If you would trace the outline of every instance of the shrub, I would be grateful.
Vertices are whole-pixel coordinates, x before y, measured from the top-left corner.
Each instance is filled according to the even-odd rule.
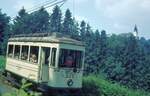
[[[0,69],[3,69],[5,67],[5,63],[6,61],[4,56],[0,56]]]
[[[86,77],[84,77],[83,82],[83,90],[82,92],[87,94],[84,94],[84,96],[150,96],[150,93],[146,92],[142,90],[136,90],[130,89],[126,87],[113,82],[107,80],[102,77],[88,76]]]
[[[1,95],[4,96],[38,96],[40,95],[33,92],[30,94],[29,95],[26,91],[25,93],[25,89],[32,85],[32,83],[26,83],[26,80],[23,79],[22,82],[22,87],[21,85],[20,89],[16,89],[14,92],[10,93],[6,93]]]

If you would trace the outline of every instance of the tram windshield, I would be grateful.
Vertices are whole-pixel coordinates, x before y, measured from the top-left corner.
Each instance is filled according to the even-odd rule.
[[[81,68],[82,67],[83,53],[82,51],[74,50],[64,49],[60,49],[59,62],[59,67],[63,67],[72,68],[76,67],[77,68]]]

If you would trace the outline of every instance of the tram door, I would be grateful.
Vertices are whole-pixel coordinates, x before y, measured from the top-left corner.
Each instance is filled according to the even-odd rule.
[[[41,79],[43,82],[47,82],[49,79],[49,61],[50,57],[49,59],[50,55],[50,48],[46,47],[42,47],[41,50],[41,70],[42,68],[41,73]]]

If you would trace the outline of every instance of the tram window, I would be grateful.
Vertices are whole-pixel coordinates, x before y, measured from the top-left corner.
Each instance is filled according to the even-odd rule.
[[[52,48],[51,59],[51,66],[55,66],[56,58],[56,51],[57,49],[56,48]]]
[[[9,45],[8,48],[9,48],[8,51],[8,57],[12,57],[13,55],[13,45]]]
[[[74,67],[81,68],[83,56],[83,52],[82,51],[72,50],[65,49],[61,49],[60,51],[59,62],[59,67]]]
[[[46,47],[43,47],[42,50],[41,58],[42,56],[41,60],[42,58],[42,63],[46,65],[49,65],[50,57],[50,48]]]
[[[22,46],[22,47],[21,60],[27,60],[28,58],[28,54],[29,46]]]
[[[30,52],[30,60],[29,58],[30,62],[35,63],[39,62],[38,61],[39,48],[40,47],[32,46],[31,45]]]
[[[20,46],[19,45],[15,45],[14,58],[19,59],[20,53]]]

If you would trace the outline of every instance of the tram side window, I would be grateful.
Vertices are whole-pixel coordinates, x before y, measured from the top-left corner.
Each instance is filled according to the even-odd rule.
[[[29,46],[22,46],[22,49],[21,60],[27,60],[28,58],[28,54]]]
[[[75,53],[76,55],[75,56],[76,60],[75,58],[76,62],[75,60],[76,63],[76,67],[78,68],[81,68],[82,66],[83,56],[83,52],[81,51],[76,51]]]
[[[13,45],[9,45],[8,49],[9,47],[8,52],[8,57],[11,57],[12,59],[13,53]]]
[[[30,62],[34,63],[38,63],[38,57],[39,51],[39,47],[35,46],[31,46],[30,51],[30,60],[29,58]]]
[[[72,50],[65,49],[61,49],[60,51],[59,62],[59,67],[66,67],[73,68],[71,67],[81,68],[82,64],[83,56],[83,52],[82,51]]]
[[[56,48],[52,48],[51,57],[51,66],[55,66],[56,60],[56,51],[57,49]]]
[[[52,50],[48,47],[42,47],[41,50],[41,63],[47,65],[49,65],[50,57],[50,50]]]
[[[45,64],[48,65],[49,64],[50,56],[50,50],[52,49],[48,48],[45,48]]]
[[[20,46],[19,45],[15,45],[14,58],[19,59],[20,53]]]

